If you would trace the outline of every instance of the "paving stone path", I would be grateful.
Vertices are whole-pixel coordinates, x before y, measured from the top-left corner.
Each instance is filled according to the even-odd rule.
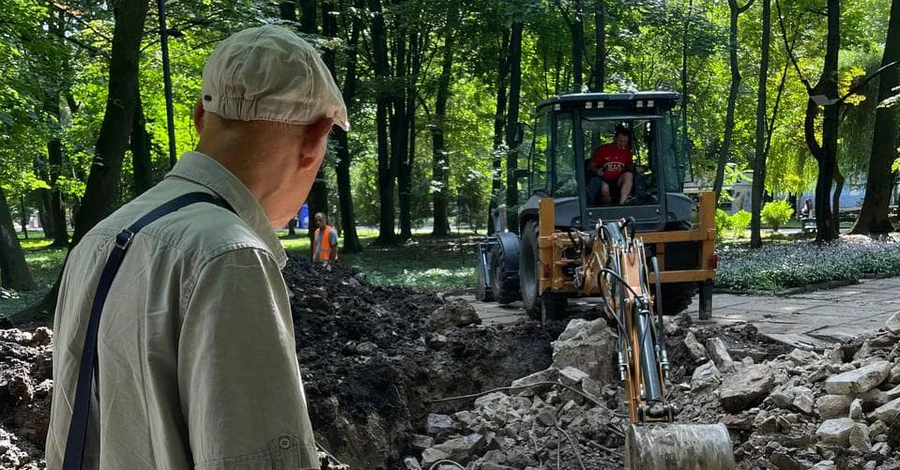
[[[783,342],[797,346],[823,347],[830,343],[846,340],[882,327],[889,318],[900,310],[900,277],[864,280],[857,284],[810,292],[775,296],[715,294],[713,298],[713,317],[710,322],[724,325],[745,321],[753,323],[761,333]],[[513,323],[526,317],[520,301],[507,306],[476,301],[472,295],[461,296],[476,308],[484,323],[493,324]],[[578,299],[571,302],[573,308],[586,308],[591,299]],[[697,301],[696,296],[689,310],[693,318],[697,319]]]

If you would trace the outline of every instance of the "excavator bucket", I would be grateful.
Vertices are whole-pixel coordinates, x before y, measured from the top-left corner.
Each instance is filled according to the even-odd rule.
[[[659,424],[630,425],[626,433],[625,462],[625,470],[733,470],[735,465],[731,442],[726,427],[722,424],[675,424],[663,423]]]

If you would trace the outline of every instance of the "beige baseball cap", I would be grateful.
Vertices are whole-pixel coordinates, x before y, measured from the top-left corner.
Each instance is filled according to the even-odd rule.
[[[237,32],[219,43],[208,59],[202,73],[202,99],[203,109],[227,119],[250,121],[258,120],[303,125],[313,124],[324,118],[332,118],[335,124],[346,131],[349,127],[346,106],[329,70],[311,45],[286,28],[275,25],[265,25]]]

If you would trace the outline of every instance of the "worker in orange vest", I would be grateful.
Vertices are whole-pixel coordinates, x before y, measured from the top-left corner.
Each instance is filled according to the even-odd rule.
[[[314,217],[317,228],[314,233],[314,241],[312,253],[312,258],[315,262],[316,260],[335,261],[338,259],[338,239],[337,234],[333,227],[328,225],[326,217],[324,213],[318,212]]]

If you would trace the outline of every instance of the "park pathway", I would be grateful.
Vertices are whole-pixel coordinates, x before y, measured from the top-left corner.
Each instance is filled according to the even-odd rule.
[[[742,295],[718,293],[713,296],[713,319],[702,322],[698,321],[696,296],[688,311],[698,324],[713,323],[723,325],[745,322],[753,323],[761,333],[776,340],[797,346],[824,347],[831,343],[847,340],[882,327],[889,318],[900,310],[900,277],[864,280],[856,284],[816,291],[784,295]],[[513,323],[526,318],[520,301],[507,306],[476,301],[472,295],[460,296],[468,301],[476,308],[485,325]],[[569,303],[575,309],[590,308],[590,300],[578,299]]]

